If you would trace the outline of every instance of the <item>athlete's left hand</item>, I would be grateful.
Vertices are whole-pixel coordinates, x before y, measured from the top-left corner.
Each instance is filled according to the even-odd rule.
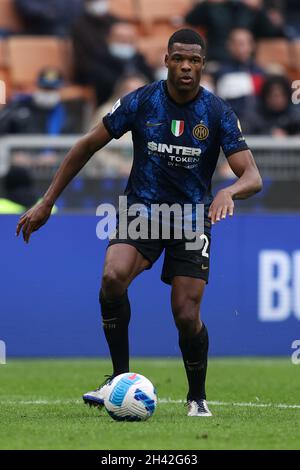
[[[234,202],[231,195],[229,191],[224,189],[218,192],[212,203],[210,207],[208,216],[211,220],[212,224],[214,224],[222,219],[225,219],[227,215],[233,216],[234,210]]]

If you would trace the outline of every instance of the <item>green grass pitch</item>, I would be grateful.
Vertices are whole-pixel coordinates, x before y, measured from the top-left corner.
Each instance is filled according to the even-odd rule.
[[[289,359],[228,359],[210,359],[207,386],[208,398],[213,418],[188,418],[183,402],[186,392],[185,377],[181,361],[174,359],[141,359],[132,361],[131,370],[147,376],[157,386],[160,402],[153,417],[145,423],[115,423],[104,410],[91,409],[80,401],[82,393],[94,388],[103,380],[103,375],[110,372],[109,362],[104,360],[8,360],[8,364],[0,366],[0,449],[103,449],[107,450],[126,449],[160,450],[227,449],[300,449],[300,366],[293,365]]]

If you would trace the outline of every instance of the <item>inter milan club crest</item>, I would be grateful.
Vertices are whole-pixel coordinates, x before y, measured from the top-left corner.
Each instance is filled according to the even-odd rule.
[[[181,136],[184,132],[184,121],[172,120],[171,127],[172,134],[176,137],[177,137]]]
[[[197,139],[201,141],[207,139],[209,135],[209,129],[201,122],[200,124],[193,128],[193,136]]]

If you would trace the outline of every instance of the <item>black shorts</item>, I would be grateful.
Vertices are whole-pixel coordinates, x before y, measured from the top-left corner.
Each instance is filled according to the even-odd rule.
[[[117,244],[125,243],[135,247],[151,264],[147,269],[151,269],[154,262],[159,258],[163,251],[165,251],[164,260],[161,276],[161,280],[167,284],[172,284],[172,281],[175,276],[183,276],[201,279],[208,283],[210,263],[210,253],[211,237],[210,233],[211,223],[207,218],[204,225],[204,234],[201,235],[201,248],[186,250],[186,244],[188,240],[184,239],[159,239],[157,240],[140,238],[135,241],[128,236],[124,238],[112,238],[109,243],[108,247]],[[116,232],[118,235],[118,225]]]

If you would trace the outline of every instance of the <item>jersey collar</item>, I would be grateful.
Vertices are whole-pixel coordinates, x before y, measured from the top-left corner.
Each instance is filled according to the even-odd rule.
[[[170,96],[167,85],[167,81],[165,79],[163,82],[163,88],[166,95],[169,100],[174,104],[179,107],[184,107],[188,106],[199,99],[201,96],[203,91],[203,87],[201,85],[198,92],[196,96],[191,100],[185,103],[181,104],[178,103]]]

